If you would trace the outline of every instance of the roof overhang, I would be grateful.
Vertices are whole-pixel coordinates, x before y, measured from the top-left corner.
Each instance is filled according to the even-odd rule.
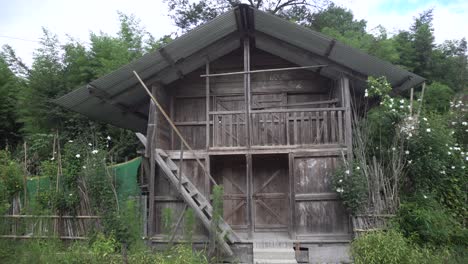
[[[399,67],[341,43],[329,37],[267,13],[252,8],[246,5],[241,5],[228,12],[176,39],[159,50],[145,55],[140,58],[53,101],[66,108],[103,122],[135,131],[144,132],[146,128],[147,96],[132,72],[137,71],[144,81],[149,84],[157,82],[164,84],[168,84],[178,79],[204,65],[208,61],[213,61],[241,47],[239,40],[249,37],[255,47],[302,66],[318,64],[328,64],[319,73],[332,79],[344,74],[362,82],[369,76],[385,76],[397,92],[417,85],[423,82],[424,78]]]

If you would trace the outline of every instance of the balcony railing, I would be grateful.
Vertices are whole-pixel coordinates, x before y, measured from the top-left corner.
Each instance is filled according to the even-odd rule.
[[[344,144],[345,127],[344,118],[345,108],[302,108],[298,109],[283,109],[251,110],[249,118],[251,141],[251,146],[274,146],[332,144]],[[247,145],[246,115],[244,111],[219,111],[210,113],[210,118],[213,122],[210,131],[210,147],[243,147]]]

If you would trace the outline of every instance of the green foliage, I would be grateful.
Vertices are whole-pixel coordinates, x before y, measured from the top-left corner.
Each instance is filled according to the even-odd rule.
[[[427,244],[439,248],[448,246],[459,245],[468,246],[468,233],[466,229],[463,229],[461,224],[442,206],[433,199],[432,195],[428,194],[418,194],[409,201],[402,204],[395,220],[399,230],[407,237],[422,246]]]
[[[418,264],[425,263],[430,264],[441,263],[448,263],[446,262],[451,253],[446,250],[432,250],[425,248],[419,248],[413,244],[400,233],[393,230],[388,231],[379,231],[366,234],[353,241],[351,245],[351,253],[354,259],[354,263],[359,264],[398,264],[402,263],[409,264]]]
[[[168,207],[167,207],[162,210],[163,229],[163,233],[168,237],[170,236],[173,229],[173,212],[172,208]]]
[[[433,193],[438,201],[448,208],[461,219],[465,217],[467,212],[465,206],[466,192],[465,187],[468,182],[468,175],[466,165],[466,152],[463,147],[457,143],[447,124],[446,118],[438,115],[429,115],[423,118],[414,126],[418,128],[411,132],[412,136],[407,139],[408,144],[407,148],[409,152],[407,158],[411,163],[407,167],[408,180],[406,184],[407,192],[411,193],[417,190],[423,193]]]
[[[123,257],[116,252],[115,247],[119,246],[114,238],[100,234],[90,245],[86,242],[75,242],[68,245],[55,240],[28,240],[22,241],[0,240],[0,262],[7,264],[17,264],[36,263],[41,264],[52,263],[75,264],[85,263],[94,264],[101,264],[108,263],[115,264],[122,263]],[[209,263],[203,251],[192,251],[191,247],[184,245],[178,245],[161,252],[153,252],[149,250],[137,250],[128,252],[128,263],[133,264],[148,264],[152,263],[165,264],[184,264],[188,263],[199,264],[207,264]]]
[[[432,111],[440,113],[446,113],[450,107],[450,103],[454,97],[454,93],[452,89],[446,85],[438,82],[435,82],[428,86],[425,93],[424,106],[427,111]]]
[[[9,152],[5,150],[0,150],[0,213],[4,212],[9,208],[12,197],[23,190],[23,178],[24,172],[19,163],[12,159]]]
[[[196,219],[195,218],[195,214],[192,208],[188,208],[185,213],[184,218],[184,232],[185,240],[187,241],[191,244],[192,243],[193,235],[195,228]]]
[[[332,185],[335,190],[339,195],[344,205],[352,215],[355,215],[363,212],[367,204],[367,198],[369,194],[368,189],[367,181],[364,174],[362,170],[359,166],[359,163],[355,163],[354,165],[349,168],[343,167],[337,169],[333,176],[332,181]]]

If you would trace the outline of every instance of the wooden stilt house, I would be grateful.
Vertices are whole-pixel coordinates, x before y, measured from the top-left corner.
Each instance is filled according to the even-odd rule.
[[[309,261],[332,245],[341,245],[349,242],[352,235],[349,219],[336,193],[331,187],[331,175],[344,156],[349,156],[352,150],[351,107],[355,98],[363,95],[367,76],[385,76],[396,90],[404,90],[421,83],[423,78],[391,64],[370,56],[321,34],[244,5],[241,5],[178,38],[158,51],[151,53],[56,100],[60,105],[98,120],[141,133],[140,139],[145,143],[142,186],[147,194],[147,237],[155,245],[183,239],[183,211],[192,207],[198,220],[193,242],[208,242],[213,211],[211,199],[212,189],[215,184],[224,186],[224,215],[218,226],[217,240],[220,249],[228,256],[236,256],[244,262],[253,262],[252,249],[258,241],[282,241],[295,248],[297,260]],[[173,208],[175,235],[164,235],[162,213],[165,208]],[[153,103],[133,72],[139,75],[159,104]]]

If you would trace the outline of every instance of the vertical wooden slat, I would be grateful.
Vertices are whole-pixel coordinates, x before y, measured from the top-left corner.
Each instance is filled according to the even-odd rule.
[[[316,113],[316,144],[320,144],[321,142],[321,126],[320,113],[318,110]]]
[[[295,185],[294,164],[294,158],[293,154],[289,153],[288,157],[289,169],[289,188],[290,192],[289,199],[289,222],[288,226],[289,228],[289,232],[291,239],[296,239],[296,228],[295,224],[296,220],[295,221],[296,215],[295,208],[296,204],[295,195]]]
[[[228,115],[229,119],[228,118],[229,126],[229,134],[230,132],[229,139],[229,144],[232,148],[234,139],[233,124],[233,114]]]
[[[343,143],[343,123],[342,125],[343,120],[342,115],[342,111],[340,111],[342,110],[338,111],[338,143]]]
[[[308,142],[306,143],[313,144],[314,142],[314,135],[313,130],[314,126],[313,128],[314,120],[313,114],[314,113],[310,112],[308,114],[309,122],[310,120],[309,127],[309,132],[310,138]]]
[[[301,122],[300,129],[301,137],[300,144],[304,144],[306,141],[306,124],[305,113],[303,112],[301,112]]]
[[[297,116],[297,112],[292,112],[293,114],[293,127],[294,141],[294,145],[297,145],[298,143],[298,133]]]
[[[337,124],[336,123],[336,119],[335,117],[336,113],[335,111],[331,111],[330,114],[331,120],[330,124],[331,128],[331,141],[332,143],[336,143],[336,128]]]
[[[235,135],[237,139],[235,146],[240,146],[241,136],[240,138],[239,131],[239,118],[238,114],[234,114],[233,117],[233,121],[234,127],[233,132]]]
[[[284,113],[279,113],[278,117],[278,140],[281,145],[285,143],[284,140],[284,129],[285,131],[284,122]]]
[[[272,113],[270,113],[270,122],[271,122],[269,126],[270,128],[269,133],[270,131],[271,139],[271,144],[269,145],[275,145],[275,137],[274,120],[274,114]]]
[[[323,136],[324,144],[328,144],[329,142],[328,127],[328,123],[329,117],[328,119],[327,111],[323,111]]]
[[[268,133],[267,125],[266,121],[268,114],[263,114],[261,115],[262,117],[262,139],[261,144],[264,145],[266,144],[268,139],[268,136],[267,131]]]
[[[221,130],[220,128],[221,134],[221,146],[226,146],[228,145],[227,124],[227,116],[229,115],[221,115]]]
[[[250,147],[251,143],[251,139],[250,118],[251,102],[250,79],[250,74],[244,74],[244,83],[245,105],[245,109],[246,113],[245,117],[246,125],[246,145],[249,149]],[[244,71],[250,71],[250,42],[249,38],[244,38],[243,42],[244,56]]]
[[[286,144],[289,145],[290,145],[290,133],[289,122],[290,124],[289,119],[289,113],[286,112],[285,114],[285,118],[286,126],[285,124],[286,132]]]
[[[214,114],[213,117],[213,134],[212,132],[213,140],[213,146],[216,147],[218,143],[217,142],[217,138],[218,124],[217,120],[218,118],[216,114]]]

